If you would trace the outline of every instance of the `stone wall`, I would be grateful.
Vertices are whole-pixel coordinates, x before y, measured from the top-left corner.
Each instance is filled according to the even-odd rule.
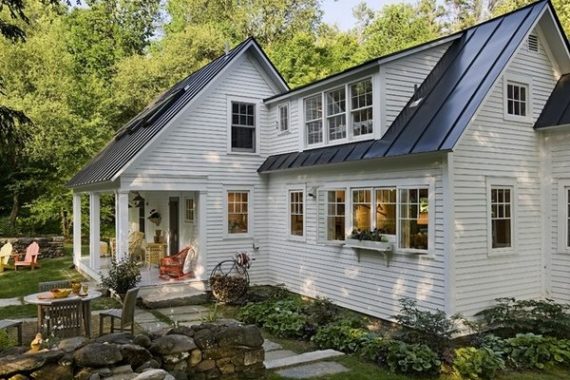
[[[91,340],[81,337],[64,340],[59,343],[57,348],[33,353],[13,353],[0,357],[0,379],[85,380],[99,380],[103,378],[110,380],[152,380],[261,379],[265,377],[263,341],[260,330],[255,326],[243,326],[236,323],[226,324],[205,324],[189,327],[176,327],[151,336],[147,335],[138,335],[134,337],[127,333],[110,334]]]
[[[35,241],[37,242],[40,247],[40,259],[59,257],[64,255],[64,238],[61,236],[53,236],[49,237],[37,237],[33,238],[29,237],[17,237],[19,238],[4,237],[0,238],[0,244],[2,245],[9,241],[13,246],[14,253],[24,254],[28,245]]]

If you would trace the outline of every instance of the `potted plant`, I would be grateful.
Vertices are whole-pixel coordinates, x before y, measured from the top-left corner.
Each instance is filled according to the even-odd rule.
[[[354,229],[349,237],[346,241],[348,246],[356,248],[368,249],[372,250],[383,251],[390,251],[393,247],[386,237],[381,231],[377,229],[371,230],[366,230]]]
[[[140,269],[138,264],[133,258],[128,258],[117,262],[115,259],[111,260],[111,265],[107,274],[101,273],[101,284],[108,289],[123,299],[127,292],[129,290],[135,287],[141,279]]]

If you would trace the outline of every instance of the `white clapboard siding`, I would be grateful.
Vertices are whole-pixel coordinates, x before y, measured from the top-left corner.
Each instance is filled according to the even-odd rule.
[[[503,91],[503,76],[498,80],[489,96],[462,138],[454,153],[455,255],[455,283],[456,311],[469,316],[492,304],[494,299],[500,297],[530,298],[544,295],[542,260],[543,250],[543,237],[541,199],[542,168],[540,154],[540,136],[532,127],[557,82],[551,64],[541,44],[539,53],[529,51],[522,45],[507,69],[507,73],[532,78],[533,122],[523,123],[504,120]],[[511,254],[490,254],[488,247],[488,198],[486,180],[487,176],[516,179],[516,210],[515,251]]]
[[[385,113],[385,121],[387,126],[390,126],[394,120],[412,96],[414,92],[415,86],[419,87],[448,48],[450,44],[444,44],[439,46],[405,57],[389,63],[384,66],[385,78],[384,80],[385,88],[383,89],[385,102],[382,107]]]
[[[563,243],[565,240],[565,235],[559,236],[559,225],[565,226],[564,213],[559,216],[559,209],[564,210],[567,206],[563,205],[564,199],[559,199],[560,186],[566,186],[570,178],[570,133],[567,127],[560,130],[550,132],[544,132],[546,156],[551,178],[551,185],[548,189],[548,194],[551,198],[549,209],[549,220],[551,220],[549,234],[546,238],[548,242],[549,252],[550,256],[547,260],[549,269],[549,296],[560,302],[570,303],[570,252],[559,247],[559,238]]]
[[[293,291],[310,296],[326,297],[338,304],[374,316],[389,319],[399,311],[399,298],[406,297],[416,298],[422,306],[433,310],[445,308],[443,241],[443,199],[441,159],[416,160],[412,162],[404,160],[397,161],[381,160],[350,165],[317,168],[303,172],[275,173],[270,175],[268,199],[270,228],[269,233],[271,280],[276,284],[284,284]],[[371,252],[362,252],[359,263],[354,249],[317,243],[317,199],[306,196],[306,223],[305,242],[288,238],[288,220],[287,189],[305,187],[309,193],[315,188],[336,187],[339,182],[348,183],[353,187],[359,187],[359,181],[374,181],[375,186],[392,186],[400,180],[417,179],[417,183],[425,183],[427,177],[433,179],[435,195],[435,250],[431,257],[414,254],[395,253],[388,267],[382,254]]]
[[[164,180],[177,182],[185,176],[204,176],[207,180],[207,203],[206,207],[207,225],[207,272],[211,271],[218,262],[232,257],[238,251],[245,250],[255,255],[256,259],[251,270],[252,282],[267,283],[268,272],[268,246],[266,241],[268,222],[265,207],[267,194],[265,180],[255,172],[268,155],[267,142],[269,138],[267,111],[261,100],[275,94],[273,87],[267,80],[255,58],[248,53],[232,64],[222,77],[216,79],[212,87],[193,104],[162,137],[146,150],[144,154],[128,171],[129,176],[141,177],[180,176],[178,180],[170,178]],[[260,138],[261,154],[254,155],[227,154],[227,132],[228,96],[249,97],[258,99],[259,117],[257,125],[260,129]],[[254,233],[251,238],[227,238],[224,224],[225,190],[232,185],[252,186],[255,205],[249,205],[253,211]],[[254,243],[261,248],[254,253],[253,247]]]

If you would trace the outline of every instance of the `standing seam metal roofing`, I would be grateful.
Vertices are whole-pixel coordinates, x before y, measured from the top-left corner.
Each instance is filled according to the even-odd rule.
[[[215,77],[251,42],[256,43],[253,38],[249,38],[231,50],[185,78],[163,94],[158,100],[146,108],[117,132],[116,137],[67,183],[67,187],[75,187],[110,181],[132,158],[152,140],[173,117],[186,105]],[[126,130],[135,124],[138,119],[142,118],[148,113],[152,113],[163,105],[163,101],[178,91],[184,91],[181,95],[167,107],[159,117],[146,125],[137,127],[130,131]]]
[[[401,112],[381,139],[340,145],[278,155],[268,157],[258,170],[260,173],[279,170],[350,161],[441,151],[451,151],[466,128],[477,110],[524,38],[545,9],[550,6],[549,0],[542,0],[503,16],[493,19],[464,31],[462,37],[454,41]],[[296,157],[292,161],[287,158],[292,156]]]
[[[570,124],[570,74],[566,74],[561,77],[557,83],[542,112],[535,125],[535,129],[540,129],[557,126]]]

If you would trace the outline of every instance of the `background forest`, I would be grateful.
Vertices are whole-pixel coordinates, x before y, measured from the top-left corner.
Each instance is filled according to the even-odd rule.
[[[434,0],[388,5],[374,13],[364,2],[354,8],[355,28],[346,32],[322,21],[322,8],[319,0],[84,0],[77,3],[53,0],[0,0],[0,235],[43,233],[62,233],[68,236],[71,219],[71,192],[64,187],[69,178],[105,145],[118,128],[168,87],[223,53],[226,46],[232,47],[249,36],[255,36],[292,88],[339,71],[369,59],[445,35],[527,4],[528,0]],[[570,1],[552,0],[567,34],[570,30]],[[111,201],[107,200],[102,216],[108,222],[112,222]]]

